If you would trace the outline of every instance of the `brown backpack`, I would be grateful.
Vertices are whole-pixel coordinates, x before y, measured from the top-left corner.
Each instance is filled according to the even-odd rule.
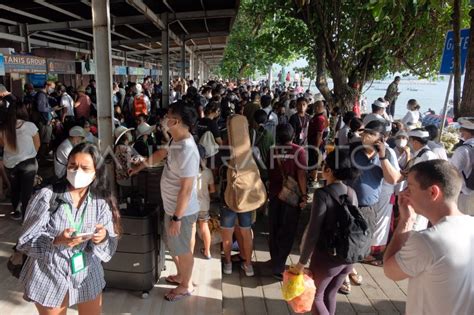
[[[245,116],[239,115],[234,115],[228,118],[227,125],[228,137],[231,156],[227,171],[227,184],[224,197],[227,205],[230,209],[236,212],[246,212],[255,210],[259,208],[266,202],[267,198],[265,187],[261,179],[258,167],[253,157],[249,134],[249,129],[248,122]]]

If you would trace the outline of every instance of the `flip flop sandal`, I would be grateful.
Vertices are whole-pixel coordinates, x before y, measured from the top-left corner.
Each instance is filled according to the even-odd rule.
[[[181,284],[180,283],[173,279],[175,279],[175,276],[171,275],[167,277],[166,276],[165,280],[168,284],[177,285]]]
[[[362,275],[354,273],[350,273],[349,276],[350,279],[353,284],[359,286],[362,284],[363,280],[363,279]]]
[[[347,295],[351,293],[351,286],[350,282],[344,281],[340,288],[339,288],[338,292],[342,294]]]
[[[207,256],[204,254],[205,252],[204,248],[202,248],[201,247],[200,252],[204,257],[204,258],[208,260],[212,259],[212,256],[211,255]]]
[[[176,302],[185,298],[191,296],[194,291],[195,290],[188,291],[184,293],[178,294],[177,292],[176,294],[174,290],[171,290],[169,293],[164,296],[164,299],[171,302]],[[171,294],[172,296],[169,295]]]

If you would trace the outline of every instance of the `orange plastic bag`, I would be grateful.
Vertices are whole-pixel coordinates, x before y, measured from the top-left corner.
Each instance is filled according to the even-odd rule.
[[[297,296],[288,302],[293,312],[298,313],[305,313],[311,311],[313,305],[314,299],[316,292],[316,288],[313,279],[309,275],[305,274],[303,276],[303,281],[304,289],[303,293]],[[295,277],[297,276],[292,274],[285,270],[284,275],[284,284],[286,279],[291,279],[291,277]]]
[[[297,275],[291,273],[287,271],[285,271],[283,275],[282,291],[283,299],[286,301],[290,301],[303,293],[305,289],[304,284],[304,278],[303,274]]]

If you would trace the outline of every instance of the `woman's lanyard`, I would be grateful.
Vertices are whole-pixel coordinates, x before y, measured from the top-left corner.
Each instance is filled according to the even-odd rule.
[[[83,209],[84,209],[79,222],[76,222],[72,214],[72,208],[71,204],[67,203],[67,208],[66,206],[65,211],[68,221],[72,228],[74,228],[76,233],[80,233],[82,228],[84,219],[88,204],[91,198],[89,193],[85,201]]]
[[[83,211],[81,218],[79,222],[75,222],[74,218],[72,214],[72,207],[70,203],[67,203],[67,207],[65,208],[65,212],[70,225],[74,228],[76,233],[80,233],[84,221],[85,213],[86,213],[88,204],[91,198],[89,193],[84,204]],[[70,263],[72,274],[75,274],[85,269],[86,265],[86,262],[84,254],[82,251],[78,251],[70,258]],[[78,211],[80,208],[78,206]],[[76,249],[79,245],[75,247]]]

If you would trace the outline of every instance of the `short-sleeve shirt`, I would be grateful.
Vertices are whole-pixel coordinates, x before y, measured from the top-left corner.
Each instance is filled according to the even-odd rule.
[[[214,184],[214,180],[213,175],[211,170],[207,168],[204,168],[199,174],[197,182],[198,195],[198,199],[200,208],[200,211],[209,211],[210,207],[210,203],[209,186],[210,185]]]
[[[420,119],[420,115],[419,111],[410,111],[410,109],[402,119],[402,123],[406,126],[412,126],[416,125],[419,121]]]
[[[186,216],[199,212],[199,204],[197,194],[197,180],[199,173],[200,156],[195,142],[192,136],[180,141],[171,141],[167,147],[168,153],[167,158],[161,179],[161,191],[163,202],[165,212],[169,215],[174,215],[176,209],[178,193],[181,187],[181,179],[193,177],[193,186],[188,205],[183,215]]]
[[[303,147],[297,145],[292,143],[291,145],[285,146],[284,152],[281,152],[281,149],[272,148],[272,150],[277,150],[270,155],[274,157],[270,164],[269,178],[270,186],[270,197],[276,197],[281,190],[283,183],[283,171],[287,176],[291,176],[297,181],[297,170],[306,170],[308,165],[306,152]],[[280,159],[283,170],[282,170],[276,158]]]
[[[76,118],[79,119],[85,117],[83,118],[89,119],[90,115],[91,105],[91,100],[88,96],[84,94],[79,97],[78,102],[81,104],[75,108],[76,114]]]
[[[38,132],[36,125],[30,122],[21,120],[17,120],[16,139],[17,146],[16,147],[16,151],[13,151],[7,146],[4,147],[4,155],[3,159],[5,167],[9,168],[13,168],[20,163],[26,160],[36,157],[37,153],[34,145],[33,138]]]
[[[295,144],[299,145],[303,145],[307,143],[308,139],[308,128],[310,119],[310,115],[305,114],[302,118],[297,112],[290,117],[289,122],[292,126],[295,134],[294,139]]]
[[[375,154],[370,160],[362,149],[356,149],[357,151],[354,155],[354,166],[358,168],[360,172],[360,176],[356,179],[352,181],[350,186],[354,189],[358,197],[359,205],[364,206],[370,206],[374,205],[378,202],[382,186],[383,172],[378,154]]]
[[[69,139],[65,139],[58,147],[54,155],[54,167],[55,175],[59,178],[63,177],[65,175],[68,159],[68,157],[74,146]]]
[[[349,144],[349,140],[348,136],[350,129],[348,125],[346,125],[340,129],[337,133],[336,137],[338,140],[338,145],[342,146],[343,145],[347,145]]]
[[[471,139],[466,140],[463,145],[459,147],[454,151],[453,155],[450,160],[450,163],[455,167],[462,173],[465,178],[468,178],[474,170],[473,166],[474,160],[471,160],[472,154],[470,154],[470,150],[474,150],[474,138],[469,138]],[[465,179],[463,180],[462,187],[462,193],[467,195],[474,194],[474,190],[469,189],[466,185]]]
[[[408,286],[406,314],[450,314],[463,315],[474,314],[474,302],[472,298],[474,290],[474,245],[472,241],[474,237],[474,218],[466,215],[460,216],[446,216],[432,227],[420,232],[412,232],[403,247],[395,254],[395,258],[402,271],[410,276]]]
[[[60,105],[67,109],[66,117],[67,116],[74,116],[74,102],[71,96],[70,96],[66,93],[65,93],[61,96],[61,100]]]
[[[199,140],[202,136],[203,136],[205,132],[210,131],[211,131],[215,139],[216,138],[220,137],[220,135],[218,126],[217,121],[206,117],[199,119],[197,125],[197,132]]]
[[[327,126],[327,120],[324,114],[320,113],[322,114],[317,114],[310,120],[308,130],[308,144],[311,145],[315,145],[316,143],[316,133],[320,133],[322,134]]]

